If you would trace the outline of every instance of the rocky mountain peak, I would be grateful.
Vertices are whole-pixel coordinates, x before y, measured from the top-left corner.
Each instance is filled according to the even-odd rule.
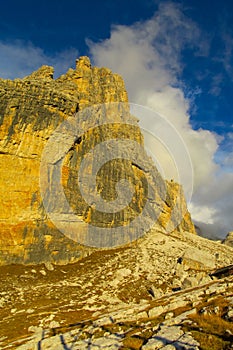
[[[91,69],[91,63],[89,57],[85,56],[82,56],[76,60],[76,70],[82,69],[80,70],[87,69]]]
[[[24,80],[30,81],[37,80],[48,80],[53,79],[54,72],[54,68],[50,66],[42,65],[38,70],[34,72],[30,75],[24,78]]]
[[[16,81],[0,80],[0,160],[1,178],[4,184],[1,188],[1,204],[0,264],[13,263],[38,263],[51,261],[56,263],[75,261],[89,253],[93,248],[80,245],[80,240],[73,241],[62,234],[47,214],[42,201],[40,182],[40,167],[42,154],[50,137],[61,123],[89,106],[107,103],[115,103],[113,112],[114,123],[108,121],[108,125],[95,127],[96,115],[100,115],[102,107],[99,107],[82,122],[82,127],[88,129],[79,142],[75,141],[65,153],[62,170],[66,196],[76,214],[81,219],[77,230],[82,237],[83,243],[92,226],[109,228],[127,225],[144,210],[147,190],[145,172],[133,161],[116,159],[106,164],[98,174],[98,190],[109,200],[113,200],[115,195],[115,187],[119,180],[128,179],[135,188],[135,194],[129,207],[113,215],[102,213],[86,203],[76,185],[76,174],[79,170],[83,155],[91,148],[110,139],[125,139],[143,146],[143,137],[136,118],[129,115],[127,104],[127,95],[122,78],[108,69],[92,67],[88,57],[80,57],[76,62],[76,70],[69,69],[67,73],[57,79],[53,79],[53,67],[43,66],[22,80],[18,79]],[[151,208],[146,210],[149,218],[156,205],[160,213],[157,224],[160,229],[170,232],[176,229],[183,231],[196,232],[187,209],[181,186],[173,182],[165,181],[148,157],[148,166],[154,173],[157,180],[156,185],[150,182],[151,193],[149,201]],[[64,217],[64,204],[57,200],[47,206],[57,207],[56,216]],[[136,157],[136,150],[130,146],[122,152],[127,155],[131,148],[132,156]],[[145,151],[141,151],[137,156],[139,162],[147,158]],[[134,228],[122,242],[131,242]],[[130,116],[130,124],[125,124],[124,118]],[[57,199],[60,195],[59,191],[53,194]],[[162,195],[163,188],[166,189],[166,195]],[[84,229],[83,222],[90,226]],[[125,103],[123,110],[121,103]],[[56,172],[55,168],[51,171]]]

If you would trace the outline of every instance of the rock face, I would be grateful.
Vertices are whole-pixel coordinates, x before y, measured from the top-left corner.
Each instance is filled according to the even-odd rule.
[[[224,239],[222,243],[227,245],[231,247],[233,247],[233,231],[230,231],[227,235],[225,239]]]
[[[87,57],[82,57],[77,61],[75,70],[71,69],[64,75],[54,80],[52,67],[44,66],[37,71],[21,80],[0,80],[0,169],[1,175],[0,198],[0,264],[53,262],[64,263],[77,260],[89,253],[91,249],[76,242],[62,234],[49,218],[43,204],[40,191],[40,168],[42,153],[50,137],[56,129],[63,121],[73,117],[77,112],[84,111],[86,107],[99,104],[115,102],[120,103],[127,103],[127,95],[122,78],[108,69],[92,67]],[[117,119],[118,123],[105,125],[92,129],[92,118],[88,119],[89,127],[87,132],[80,138],[76,139],[64,156],[62,166],[62,179],[65,195],[75,213],[79,217],[80,223],[78,230],[84,237],[87,233],[83,227],[83,223],[106,227],[118,227],[126,225],[142,212],[145,206],[150,186],[145,180],[145,171],[130,160],[121,160],[117,159],[104,165],[97,175],[97,187],[99,192],[105,200],[114,200],[116,196],[115,191],[116,182],[123,179],[130,180],[135,189],[130,207],[110,216],[95,210],[84,201],[77,187],[77,175],[83,156],[94,146],[108,139],[128,139],[143,146],[143,138],[135,118],[130,117],[132,121],[129,125],[124,125],[124,112],[129,116],[129,111],[123,112],[117,106],[118,112]],[[165,182],[161,177],[153,165],[149,165],[154,169],[159,185],[156,189],[151,185],[155,203],[160,209],[156,226],[165,231],[171,231],[177,228],[181,231],[195,232],[180,185],[172,182]],[[58,203],[57,215],[63,215],[64,208]],[[162,197],[160,193],[162,186],[166,186],[166,196]],[[182,212],[182,221],[179,217]]]

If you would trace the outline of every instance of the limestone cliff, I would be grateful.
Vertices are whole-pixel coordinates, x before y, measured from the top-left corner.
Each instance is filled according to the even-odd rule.
[[[44,66],[24,79],[8,80],[0,80],[0,168],[1,176],[0,199],[0,264],[15,263],[35,263],[51,261],[60,263],[74,261],[86,255],[90,249],[77,243],[63,235],[50,220],[44,209],[41,197],[39,184],[41,155],[50,137],[54,131],[63,121],[90,106],[98,104],[113,102],[127,102],[127,95],[122,78],[108,69],[92,67],[88,58],[82,57],[77,61],[75,70],[71,69],[64,75],[55,80],[53,78],[53,68]],[[144,207],[148,189],[143,171],[128,159],[121,162],[117,159],[105,165],[98,174],[97,186],[104,199],[113,200],[115,195],[114,188],[119,179],[133,178],[132,183],[135,187],[135,193],[133,197],[131,206],[113,217],[106,214],[93,211],[82,199],[77,187],[76,172],[79,168],[81,159],[87,150],[106,139],[111,138],[129,139],[143,145],[143,138],[135,119],[131,125],[122,126],[122,120],[119,119],[119,124],[99,127],[98,130],[90,128],[83,138],[76,141],[65,156],[63,167],[63,181],[65,193],[75,212],[85,222],[104,227],[125,225],[141,212]],[[184,197],[180,185],[173,183],[165,183],[157,172],[161,186],[165,184],[167,189],[166,198],[159,197],[160,189],[155,189],[159,205],[161,209],[157,224],[162,229],[171,231],[177,227],[177,219],[182,211],[183,220],[177,229],[194,232],[194,227],[187,209]],[[105,183],[110,184],[106,191]]]
[[[228,233],[226,237],[223,241],[222,243],[231,247],[233,247],[233,231],[232,231],[228,232]]]

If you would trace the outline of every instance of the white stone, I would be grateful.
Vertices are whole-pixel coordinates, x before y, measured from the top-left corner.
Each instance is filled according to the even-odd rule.
[[[137,313],[137,320],[142,319],[148,318],[148,315],[146,311],[142,311],[142,312]]]
[[[155,307],[149,310],[149,316],[150,318],[154,318],[160,315],[164,312],[164,307],[162,306],[159,306]]]
[[[158,339],[155,338],[157,337],[153,338],[149,339],[149,340],[146,344],[142,346],[142,350],[154,350],[163,348],[165,344],[162,340]]]
[[[91,344],[92,345],[91,348],[97,348],[102,349],[100,348],[105,348],[109,347],[109,349],[113,349],[121,347],[120,346],[120,342],[118,341],[117,343],[117,339],[114,337],[115,338],[105,337],[100,337],[102,338],[98,338],[92,341]]]
[[[171,311],[178,308],[186,306],[188,303],[188,301],[184,300],[181,298],[177,298],[177,299],[166,306],[166,310],[168,311],[172,310]]]
[[[124,278],[132,274],[132,271],[130,269],[126,268],[122,268],[122,269],[116,271],[116,277],[120,279]]]
[[[190,349],[194,350],[198,350],[199,348],[199,344],[194,338],[193,340],[192,334],[184,333],[185,334],[181,336],[178,341],[175,342],[174,345],[177,350],[181,349],[184,350],[190,350]]]
[[[166,350],[177,350],[177,349],[174,345],[170,344],[169,344],[165,346],[161,349]]]
[[[5,302],[5,300],[2,296],[0,299],[0,308],[4,306]]]
[[[233,318],[233,309],[230,309],[227,313],[227,317],[229,318]]]
[[[49,327],[50,328],[56,328],[60,326],[60,323],[56,321],[54,321],[54,320],[50,322]]]
[[[32,309],[30,309],[30,308],[26,310],[26,313],[31,314],[36,310]]]
[[[174,342],[181,337],[184,333],[181,329],[180,327],[176,326],[163,326],[160,331],[156,334],[157,337],[166,339],[168,343],[170,342]]]
[[[168,312],[165,316],[165,320],[172,319],[170,318],[174,317],[174,313],[172,312]]]
[[[49,271],[53,271],[54,269],[54,267],[52,263],[51,262],[47,262],[44,264],[46,269]]]

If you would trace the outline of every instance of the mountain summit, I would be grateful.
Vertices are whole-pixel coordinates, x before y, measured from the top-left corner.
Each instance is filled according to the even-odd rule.
[[[115,246],[129,243],[145,233],[153,226],[149,221],[153,215],[158,217],[154,220],[158,229],[165,232],[180,231],[196,232],[187,209],[181,186],[175,182],[163,180],[151,160],[147,160],[147,167],[155,174],[148,179],[147,171],[136,163],[145,162],[147,156],[143,148],[143,137],[136,118],[130,115],[127,102],[127,94],[122,78],[108,69],[92,67],[89,58],[82,57],[77,60],[75,69],[69,69],[67,73],[54,80],[52,67],[44,66],[23,79],[9,80],[0,79],[0,147],[1,177],[0,264],[19,263],[29,264],[46,262],[63,263],[74,262],[90,253],[93,249],[91,242],[98,239],[98,247],[109,246],[108,237],[104,240],[102,233],[97,239],[98,228],[113,229],[124,237],[119,241],[116,233],[111,245]],[[102,208],[97,209],[94,200],[88,204],[80,189],[78,174],[84,158],[97,146],[108,142],[107,147],[111,148],[110,141],[117,143],[118,155],[101,165],[93,182],[97,189],[97,195],[103,198],[101,203],[115,201],[117,197],[116,189],[119,181],[129,181],[134,191],[129,205],[122,208],[128,189],[124,190],[120,209],[109,214]],[[78,128],[73,140],[62,154],[61,181],[53,182],[58,171],[59,153],[64,145],[69,144],[69,135],[64,135],[68,128],[65,122],[70,123],[69,128]],[[129,225],[145,210],[147,218],[139,223],[144,225],[137,234],[134,227],[125,234],[122,229]],[[87,188],[90,194],[92,184],[87,183],[87,174],[92,174],[95,165],[93,159],[84,172],[83,183],[83,191]],[[70,208],[66,208],[67,202],[78,219],[70,236],[63,234],[67,227],[71,227]],[[44,154],[51,158],[52,150],[54,158],[46,168],[41,168]],[[131,146],[119,151],[119,144],[129,141]],[[56,214],[58,225],[52,220],[50,213]],[[59,135],[57,130],[62,124],[65,128]],[[136,153],[135,144],[139,144],[141,152]],[[85,238],[92,234],[87,245]],[[95,161],[97,165],[101,162],[100,157]],[[64,190],[63,202],[59,199]],[[44,202],[41,191],[44,187]],[[54,138],[57,132],[59,142]],[[92,235],[93,227],[97,228]],[[72,126],[78,121],[79,125]]]

